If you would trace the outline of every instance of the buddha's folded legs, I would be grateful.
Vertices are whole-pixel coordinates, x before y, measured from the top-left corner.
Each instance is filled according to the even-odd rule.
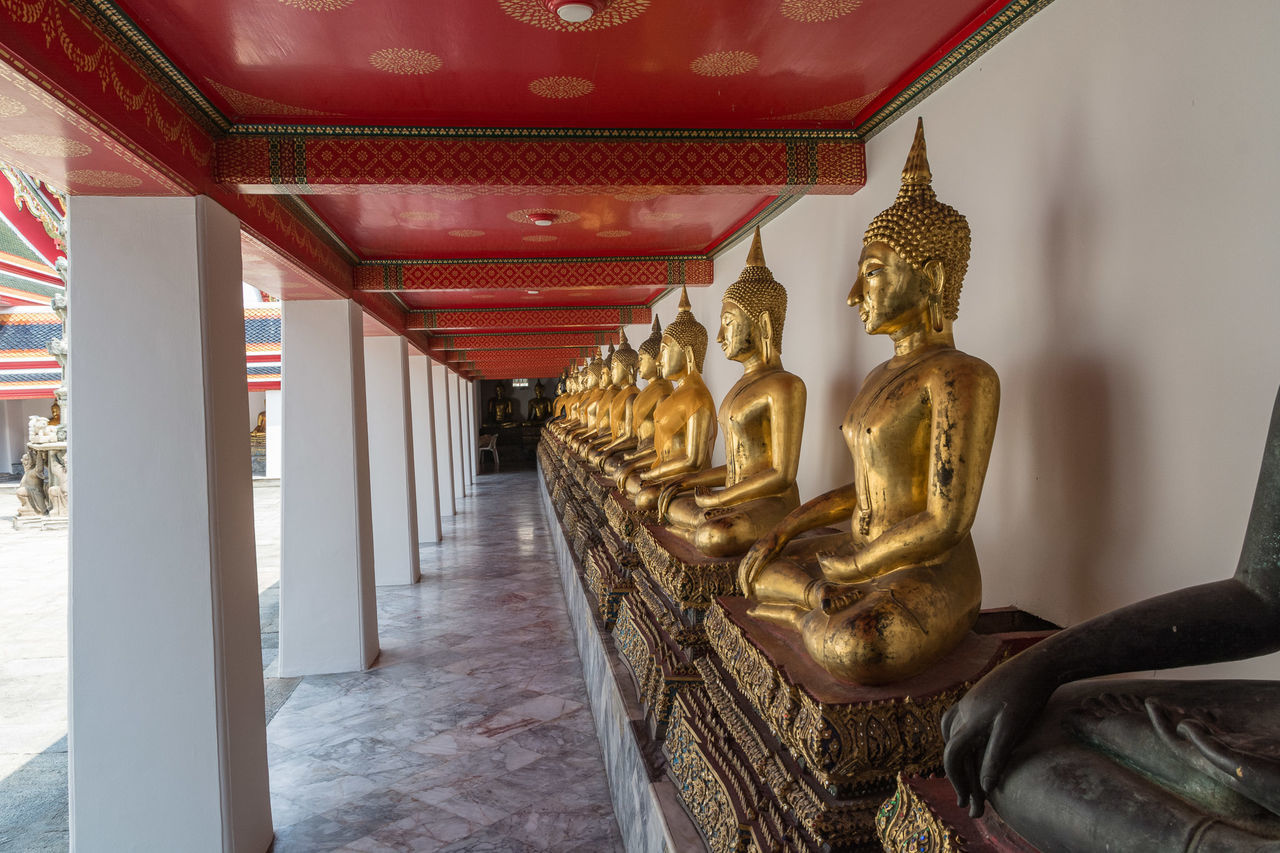
[[[668,510],[669,529],[691,542],[697,549],[708,556],[722,557],[742,554],[800,504],[794,486],[791,494],[758,499],[727,507],[701,508],[692,494],[682,495],[673,500]]]
[[[641,482],[639,472],[630,475],[627,479],[625,484],[626,492],[637,508],[648,511],[656,509],[661,487],[657,484],[646,485]]]
[[[836,677],[861,684],[883,684],[915,675],[955,646],[972,626],[981,604],[981,582],[973,544],[968,538],[941,559],[924,565],[906,567],[854,584],[824,583],[816,557],[819,552],[846,553],[851,546],[844,534],[796,543],[796,554],[789,547],[784,556],[765,567],[755,585],[755,596],[760,603],[752,614],[798,628],[811,657]]]
[[[1059,689],[1031,733],[1016,750],[990,800],[1004,820],[1044,852],[1098,850],[1215,853],[1280,850],[1280,817],[1230,788],[1231,783],[1199,761],[1189,740],[1186,749],[1172,747],[1156,733],[1146,704],[1154,702],[1175,716],[1208,721],[1228,739],[1242,740],[1252,752],[1280,752],[1280,733],[1274,709],[1280,706],[1280,682],[1188,682],[1111,680],[1080,683]]]

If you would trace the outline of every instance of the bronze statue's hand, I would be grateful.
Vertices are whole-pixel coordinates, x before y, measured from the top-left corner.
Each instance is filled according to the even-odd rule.
[[[1053,676],[1024,653],[1003,663],[986,676],[942,716],[941,727],[946,744],[943,756],[945,772],[957,793],[959,807],[968,806],[970,815],[976,818],[983,813],[988,795],[998,785],[1005,766],[1014,748],[1041,712],[1057,685]]]
[[[659,494],[657,506],[657,514],[660,521],[665,518],[671,502],[682,488],[682,478],[677,478],[662,487]]]
[[[816,557],[824,577],[831,581],[839,583],[846,583],[860,579],[864,575],[859,571],[854,554],[843,555],[832,552],[820,552]]]
[[[695,501],[698,507],[703,508],[713,508],[720,507],[722,503],[719,492],[708,486],[695,487],[694,494]]]
[[[779,556],[785,546],[785,539],[775,530],[758,539],[739,563],[738,574],[739,592],[744,596],[749,597],[753,596],[753,585],[763,568]]]

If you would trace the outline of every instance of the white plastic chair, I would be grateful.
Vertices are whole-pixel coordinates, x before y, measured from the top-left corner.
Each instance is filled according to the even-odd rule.
[[[477,446],[478,451],[477,460],[479,462],[480,455],[487,451],[492,454],[495,473],[499,471],[499,458],[497,448],[497,434],[491,434],[486,436],[479,436]]]

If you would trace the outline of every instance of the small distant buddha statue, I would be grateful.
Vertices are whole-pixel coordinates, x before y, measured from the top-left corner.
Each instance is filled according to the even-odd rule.
[[[999,404],[999,380],[990,365],[955,348],[952,326],[969,257],[969,228],[963,216],[934,196],[921,122],[902,175],[902,187],[894,204],[874,219],[865,233],[857,277],[847,302],[857,308],[867,333],[890,336],[895,355],[868,373],[841,426],[855,466],[854,482],[814,498],[790,514],[752,547],[738,567],[742,593],[756,601],[752,615],[797,630],[812,658],[837,678],[863,684],[883,684],[915,675],[957,645],[975,621],[982,600],[978,560],[970,534],[990,456]],[[851,532],[791,542],[800,533],[844,520]]]
[[[562,439],[568,444],[572,444],[580,434],[586,431],[594,420],[596,415],[595,404],[604,391],[603,384],[604,376],[602,355],[598,354],[581,369],[581,390],[573,406],[574,410],[573,422],[566,426]]]
[[[536,381],[534,388],[534,397],[529,401],[528,412],[528,422],[540,425],[552,416],[553,401],[545,396],[545,387],[541,381]]]
[[[48,422],[49,426],[57,426],[61,425],[61,407],[56,398],[51,405],[51,414]]]
[[[255,427],[251,430],[250,437],[264,437],[267,431],[266,420],[266,410],[259,412]]]
[[[658,403],[672,392],[672,383],[659,375],[658,359],[662,336],[660,320],[655,315],[650,336],[638,348],[638,378],[646,380],[646,387],[638,392],[625,412],[622,430],[609,445],[602,449],[599,465],[606,475],[616,480],[629,474],[633,459],[651,450],[653,433],[653,413]]]
[[[608,352],[597,369],[598,373],[597,387],[599,391],[598,396],[588,404],[587,420],[584,429],[580,430],[570,441],[572,447],[579,456],[584,456],[590,444],[600,437],[601,432],[608,429],[611,404],[618,390],[612,379],[612,366],[615,354],[615,346],[610,343]]]
[[[487,422],[493,424],[505,426],[513,424],[515,420],[513,400],[506,396],[505,384],[499,383],[495,386],[494,394],[487,402],[486,406]]]
[[[741,554],[800,504],[796,482],[806,402],[806,387],[800,378],[782,369],[781,346],[787,303],[786,291],[766,266],[758,227],[745,266],[738,280],[728,287],[723,297],[721,324],[717,340],[728,359],[743,364],[743,375],[722,400],[718,422],[725,436],[726,464],[671,479],[662,488],[658,504],[659,517],[667,520],[669,528],[695,545],[704,554],[717,557]]]
[[[709,465],[716,434],[715,403],[701,376],[708,336],[705,327],[694,318],[686,289],[682,288],[677,316],[664,331],[659,351],[659,366],[663,377],[678,383],[673,392],[658,404],[654,413],[653,451],[639,460],[649,464],[629,476],[625,483],[626,492],[639,509],[655,510],[661,488],[671,479],[705,469]]]
[[[632,406],[638,391],[636,384],[639,355],[629,344],[624,329],[621,333],[621,343],[611,358],[611,383],[616,390],[609,404],[609,418],[597,431],[598,436],[588,447],[586,455],[589,462],[597,467],[606,454],[605,449],[613,446],[618,438],[630,430]]]
[[[1280,850],[1280,681],[1136,679],[1080,681],[1101,676],[1238,660],[1280,650],[1280,395],[1276,396],[1241,554],[1233,577],[1160,595],[1067,628],[1001,664],[975,685],[942,719],[945,769],[963,805],[979,816],[989,798],[1002,819],[1039,850],[1072,853],[1112,850],[1122,853],[1172,853]]]
[[[557,435],[561,434],[574,414],[573,405],[577,396],[578,384],[578,374],[576,370],[569,369],[565,371],[565,376],[563,380],[564,390],[555,400],[555,419],[549,428]]]

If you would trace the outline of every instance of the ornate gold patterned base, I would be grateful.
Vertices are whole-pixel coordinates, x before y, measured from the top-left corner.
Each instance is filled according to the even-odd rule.
[[[659,525],[644,522],[636,526],[634,537],[635,548],[649,574],[689,623],[697,623],[716,596],[737,594],[737,568],[741,558],[714,558],[705,556],[692,545]]]
[[[946,778],[928,778],[900,775],[893,793],[878,810],[875,821],[877,835],[884,851],[891,853],[916,853],[923,850],[932,853],[1037,853],[1036,849],[1005,825],[989,809],[982,818],[972,819],[955,802],[955,792]]]

